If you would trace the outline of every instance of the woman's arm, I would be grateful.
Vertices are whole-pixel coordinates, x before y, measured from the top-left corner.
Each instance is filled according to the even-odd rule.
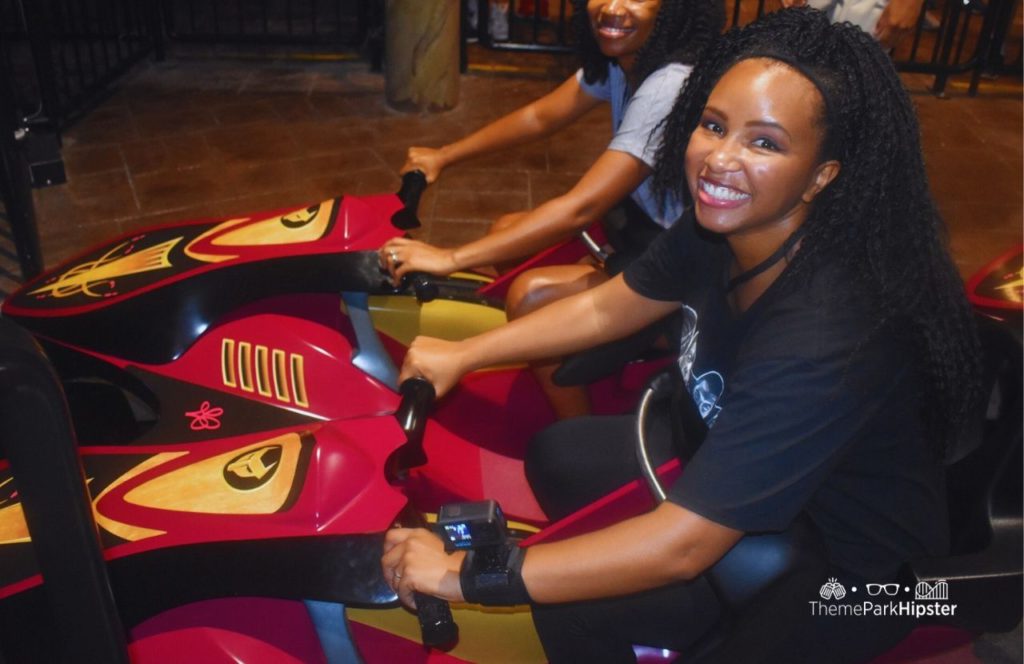
[[[546,136],[559,130],[599,104],[600,100],[583,91],[574,74],[553,91],[533,102],[505,116],[462,139],[438,149],[419,147],[411,147],[401,173],[419,169],[424,173],[428,182],[433,182],[446,166],[477,156],[531,141]]]
[[[406,272],[417,271],[445,275],[459,270],[495,264],[528,256],[546,248],[582,229],[600,217],[639,186],[652,171],[643,161],[625,152],[607,149],[569,192],[551,200],[528,212],[514,224],[456,248],[440,248],[421,242],[405,238],[390,239],[381,249],[381,263],[387,267],[397,283]]]
[[[675,504],[666,502],[650,512],[595,532],[548,544],[539,544],[529,548],[522,569],[522,577],[532,600],[541,603],[569,602],[624,595],[694,578],[719,560],[743,536],[742,532],[718,524]],[[387,534],[382,562],[385,577],[405,604],[413,606],[412,593],[418,591],[453,601],[464,601],[458,576],[463,556],[445,554],[440,540],[426,530],[393,530]]]
[[[623,337],[663,317],[678,307],[678,303],[649,299],[633,291],[620,276],[581,293],[559,300],[528,315],[474,337],[456,342],[420,336],[412,342],[403,364],[400,379],[421,376],[433,384],[439,397],[444,394],[467,372],[493,365],[557,357]]]
[[[716,523],[673,503],[665,502],[652,511],[598,531],[557,542],[530,547],[523,566],[522,575],[532,599],[542,603],[578,601],[633,593],[696,577],[715,563],[742,537],[743,533]]]

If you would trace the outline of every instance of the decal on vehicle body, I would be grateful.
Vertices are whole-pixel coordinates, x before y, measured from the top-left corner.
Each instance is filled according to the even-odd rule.
[[[305,382],[304,357],[298,353],[290,353],[258,344],[254,347],[251,342],[224,338],[221,343],[221,377],[224,386],[257,393],[266,397],[305,408],[309,406]]]

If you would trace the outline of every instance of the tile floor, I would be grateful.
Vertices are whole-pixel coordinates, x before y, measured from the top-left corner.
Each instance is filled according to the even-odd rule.
[[[64,135],[68,183],[34,191],[45,265],[52,266],[104,238],[161,222],[243,213],[319,200],[342,193],[358,194],[394,190],[408,145],[436,146],[452,140],[550,89],[571,67],[570,62],[527,54],[514,56],[520,72],[497,72],[480,65],[461,78],[459,105],[450,112],[411,116],[390,110],[383,100],[384,79],[359,61],[321,62],[291,57],[242,58],[183,50],[160,62],[144,62],[118,83],[108,98]],[[944,100],[927,93],[928,76],[905,77],[921,116],[928,171],[936,197],[950,227],[951,245],[962,273],[967,277],[1022,237],[1022,101],[1020,80],[1008,79],[984,84],[978,98],[967,98],[965,84],[954,80]],[[454,244],[477,236],[501,213],[531,207],[567,189],[599,154],[608,136],[607,114],[596,112],[550,140],[452,167],[425,193],[420,210],[424,225],[417,235],[436,244]]]

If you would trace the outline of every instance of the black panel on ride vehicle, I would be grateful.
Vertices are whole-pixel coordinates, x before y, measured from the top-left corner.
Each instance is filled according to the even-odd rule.
[[[35,334],[136,362],[159,364],[175,360],[211,325],[230,311],[264,298],[297,293],[339,293],[343,291],[360,291],[372,294],[393,293],[394,289],[380,269],[377,252],[365,251],[280,258],[231,266],[198,274],[139,295],[118,304],[70,316],[42,317],[10,315],[20,324]]]

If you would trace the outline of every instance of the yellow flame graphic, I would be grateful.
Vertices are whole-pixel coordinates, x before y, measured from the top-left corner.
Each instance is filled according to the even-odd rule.
[[[1014,302],[1021,302],[1024,295],[1024,267],[1019,272],[1007,274],[1004,278],[1009,280],[1006,283],[995,288],[995,290],[1003,291],[1006,300]]]
[[[178,237],[124,256],[116,256],[129,242],[123,242],[107,252],[98,259],[80,264],[68,270],[54,282],[30,292],[30,295],[42,294],[60,298],[72,296],[80,293],[92,297],[102,297],[102,293],[94,292],[93,287],[98,283],[110,281],[115,278],[170,267],[169,255],[174,246],[184,238]]]

